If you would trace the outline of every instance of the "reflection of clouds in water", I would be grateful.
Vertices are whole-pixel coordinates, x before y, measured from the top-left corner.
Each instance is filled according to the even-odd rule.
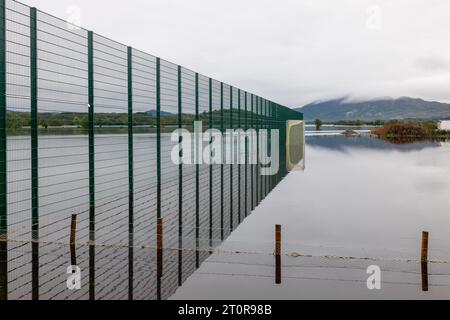
[[[429,141],[421,141],[412,143],[400,144],[394,144],[369,136],[365,136],[345,137],[341,135],[335,136],[307,136],[306,141],[310,147],[319,147],[329,149],[336,151],[346,152],[350,149],[384,150],[389,150],[401,152],[407,152],[416,151],[429,148],[436,148],[441,146],[441,143]]]
[[[431,195],[448,192],[450,188],[450,167],[448,163],[450,156],[448,149],[438,147],[440,144],[433,142],[421,142],[399,145],[393,144],[373,138],[367,137],[359,137],[347,138],[346,137],[312,137],[309,141],[310,151],[307,158],[311,158],[311,152],[316,151],[320,153],[322,148],[337,151],[350,157],[365,157],[357,163],[351,162],[351,166],[356,170],[356,168],[365,168],[369,171],[363,175],[370,178],[372,172],[378,172],[377,168],[385,171],[379,172],[380,176],[385,178],[388,175],[401,179],[398,187],[404,190],[413,187],[414,191]],[[345,182],[351,183],[348,178],[355,182],[356,177],[352,175],[340,179],[342,186],[348,187],[348,184],[342,184]],[[346,168],[349,159],[342,158],[341,169]],[[386,158],[387,162],[376,161],[381,157]],[[315,161],[321,161],[322,157],[319,156]],[[338,161],[334,155],[334,161]]]
[[[431,196],[437,193],[448,193],[450,186],[450,167],[448,161],[450,158],[450,154],[449,149],[443,148],[438,148],[430,152],[423,152],[416,155],[416,163],[411,164],[410,173],[412,177],[417,177],[414,186],[418,192],[429,194]]]
[[[338,141],[348,141],[332,137],[320,137],[321,145],[334,144],[332,148],[308,144],[306,152],[309,165],[304,173],[292,172],[257,210],[257,214],[251,216],[252,222],[241,226],[246,237],[263,241],[272,234],[273,225],[277,223],[288,226],[284,232],[285,241],[300,246],[324,246],[325,248],[308,248],[308,252],[322,251],[331,246],[345,248],[346,253],[353,254],[361,247],[370,253],[379,252],[384,255],[403,255],[415,257],[417,253],[417,244],[414,239],[419,240],[421,230],[428,229],[435,236],[450,241],[446,226],[450,225],[450,217],[447,213],[450,202],[449,192],[450,180],[450,149],[444,148],[425,148],[404,152],[404,146],[399,146],[399,150],[391,149],[367,148],[369,137],[354,139],[361,144],[356,147],[347,146],[342,149]]]
[[[430,233],[430,260],[450,260],[448,225],[450,221],[448,210],[450,203],[449,191],[450,183],[450,148],[423,148],[406,152],[403,146],[395,150],[395,145],[387,149],[366,147],[370,138],[353,139],[361,145],[353,146],[339,144],[347,138],[320,137],[321,145],[308,143],[306,153],[308,164],[305,172],[292,172],[224,243],[223,250],[273,253],[273,236],[274,224],[282,224],[282,242],[283,252],[317,255],[364,257],[379,257],[387,259],[418,259],[420,254],[421,232],[427,229]],[[227,297],[236,297],[236,292],[248,291],[244,298],[251,297],[260,292],[264,298],[284,295],[288,298],[312,297],[316,293],[320,299],[328,295],[334,298],[342,298],[346,293],[358,298],[367,292],[364,281],[364,292],[358,293],[353,284],[348,288],[339,283],[328,281],[315,281],[293,284],[297,291],[289,291],[285,283],[276,289],[266,280],[255,280],[240,290],[242,278],[235,280],[231,277],[205,277],[205,273],[200,276],[195,275],[177,294],[177,298],[197,296],[204,297],[210,292],[211,282],[223,292],[228,292]],[[233,264],[206,263],[201,271],[217,272],[218,267],[229,273],[262,274],[269,269],[261,269],[261,255],[232,255],[216,254],[208,261],[241,261],[247,264],[244,272],[240,264],[233,270]],[[420,266],[414,262],[409,270],[399,261],[378,261],[374,264],[389,262],[393,265],[389,268],[381,267],[386,273],[388,269],[400,270],[402,274],[390,273],[386,274],[393,282],[405,279],[418,284],[417,288],[403,285],[404,293],[386,288],[382,290],[382,297],[409,297],[419,292],[420,280]],[[318,273],[327,279],[344,276],[345,268],[323,268],[323,274],[317,271],[320,267],[333,265],[336,261],[332,259],[323,259],[319,265],[311,257],[304,261],[299,258],[292,260],[283,256],[283,265],[292,266],[301,262],[312,268],[283,268],[283,275],[306,277],[308,273],[318,279]],[[361,274],[365,275],[365,269],[374,261],[362,261]],[[433,277],[434,283],[447,284],[443,277]],[[448,296],[448,289],[441,288],[446,291],[431,290],[439,295]],[[342,267],[350,267],[355,261],[342,261]],[[445,265],[442,270],[433,273],[448,273]],[[252,259],[257,262],[259,266],[250,266]],[[356,270],[350,270],[352,278]],[[317,293],[318,288],[324,289],[321,293]],[[439,268],[438,263],[431,268]]]
[[[416,189],[420,192],[433,194],[436,193],[441,193],[445,192],[448,195],[449,190],[448,179],[444,179],[439,177],[425,177],[419,180],[419,182],[415,184]]]

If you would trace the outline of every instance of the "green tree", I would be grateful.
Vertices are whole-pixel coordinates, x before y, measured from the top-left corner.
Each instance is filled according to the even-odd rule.
[[[62,120],[63,119],[55,118],[50,118],[48,121],[48,125],[52,127],[62,127],[64,124]]]
[[[315,122],[316,129],[318,132],[321,128],[323,124],[323,123],[320,119],[316,119]]]
[[[26,125],[26,121],[19,116],[15,114],[11,113],[8,113],[7,118],[7,128],[12,129],[19,129]]]
[[[82,116],[81,121],[81,128],[86,129],[90,128],[89,127],[89,121],[88,116]]]
[[[74,124],[79,128],[87,129],[89,125],[88,118],[87,116],[83,115],[82,115],[74,118]]]
[[[46,119],[42,119],[39,121],[39,125],[44,128],[47,129],[48,129],[49,125]]]

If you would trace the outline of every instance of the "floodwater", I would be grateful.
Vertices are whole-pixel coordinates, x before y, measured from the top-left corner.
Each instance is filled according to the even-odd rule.
[[[39,206],[40,214],[38,254],[34,257],[32,249],[31,214],[30,143],[28,138],[14,137],[9,142],[8,188],[9,234],[7,265],[8,286],[7,299],[132,299],[141,300],[164,299],[253,299],[372,298],[450,298],[450,212],[450,147],[447,143],[429,142],[395,145],[366,136],[348,138],[339,135],[307,136],[306,171],[293,171],[267,196],[249,217],[237,216],[238,208],[244,208],[244,184],[239,197],[238,166],[224,167],[224,214],[223,229],[220,219],[220,166],[212,166],[212,202],[213,216],[209,217],[210,167],[199,167],[199,229],[195,225],[195,169],[184,167],[182,178],[182,229],[180,223],[178,196],[179,170],[168,158],[173,145],[167,136],[163,136],[162,183],[162,217],[164,221],[164,246],[162,275],[158,276],[156,244],[156,140],[153,134],[135,136],[134,173],[134,230],[129,230],[128,159],[126,135],[101,135],[96,140],[96,201],[95,247],[89,246],[89,192],[87,155],[87,136],[41,137],[39,148]],[[81,289],[67,290],[67,268],[71,262],[69,242],[71,213],[77,213],[76,259],[81,271]],[[430,231],[429,292],[422,293],[420,255],[421,232]],[[274,224],[282,224],[282,250],[283,284],[274,286]],[[367,268],[370,264],[381,267],[382,290],[367,290]],[[252,166],[240,166],[241,177],[247,172],[249,200]],[[325,133],[343,128],[329,128]]]
[[[450,295],[450,165],[450,144],[437,142],[422,142],[398,145],[378,140],[369,136],[347,138],[342,136],[307,136],[306,167],[305,172],[292,172],[262,203],[254,212],[187,281],[172,298],[177,299],[419,299],[448,299]],[[282,225],[282,285],[274,285],[274,227],[277,223]],[[422,292],[422,271],[420,262],[422,230],[430,233],[428,272],[428,292]],[[367,268],[374,265],[381,269],[381,290],[369,290],[367,286]]]
[[[195,165],[183,165],[182,170],[171,161],[171,154],[175,145],[168,134],[163,134],[161,141],[161,218],[163,222],[163,241],[162,272],[160,276],[157,267],[158,256],[156,248],[157,220],[157,143],[155,134],[139,134],[134,137],[133,169],[129,167],[128,138],[126,134],[102,134],[95,137],[95,179],[94,220],[90,216],[89,166],[88,137],[80,135],[42,135],[39,140],[39,173],[38,204],[34,207],[32,194],[30,137],[21,136],[8,137],[8,243],[0,242],[0,299],[53,299],[144,300],[167,299],[174,293],[210,254],[243,220],[246,206],[250,209],[250,199],[256,199],[256,188],[250,189],[253,183],[269,191],[268,178],[257,183],[255,165],[223,165],[223,175],[221,165],[200,165],[197,178]],[[80,270],[80,287],[76,290],[69,290],[67,284],[67,269],[73,262],[69,244],[72,214],[76,214],[75,264]],[[36,231],[32,230],[32,207],[38,209],[39,223],[35,225]],[[133,171],[133,197],[130,201],[129,170]],[[259,194],[263,198],[264,193],[260,187]],[[94,222],[92,233],[89,222]]]

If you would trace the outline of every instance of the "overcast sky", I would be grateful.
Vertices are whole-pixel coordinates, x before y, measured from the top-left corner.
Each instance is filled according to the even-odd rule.
[[[410,96],[433,100],[450,102],[450,0],[396,0],[376,1],[354,0],[135,0],[122,1],[101,0],[22,0],[22,2],[62,18],[74,17],[73,5],[81,8],[81,25],[100,34],[238,87],[291,107],[304,105],[313,101],[348,96],[358,99],[365,98]]]

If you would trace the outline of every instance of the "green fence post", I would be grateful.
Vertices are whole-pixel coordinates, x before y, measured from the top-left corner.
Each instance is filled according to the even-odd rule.
[[[261,98],[260,110],[260,114],[259,121],[260,129],[263,130],[265,129],[264,116],[264,100],[265,99]],[[264,198],[265,186],[265,182],[266,178],[262,173],[262,162],[261,164],[261,169],[260,174],[261,182],[261,189],[259,189],[260,193],[260,199],[259,197],[260,203]],[[262,147],[264,146],[267,141],[262,141],[262,139],[259,143],[259,147],[262,155],[263,152]]]
[[[268,116],[268,101],[266,100],[264,100],[264,112],[265,110],[264,117],[264,127],[267,133],[267,137],[266,135],[267,140],[265,143],[267,149],[266,151],[268,155],[270,151],[270,141],[269,143],[270,137],[270,131],[268,131],[269,127]],[[268,195],[269,185],[269,177],[267,174],[264,178],[265,182],[265,188],[264,193],[265,193],[264,197],[266,197]]]
[[[213,186],[212,188],[213,182],[213,166],[211,162],[212,158],[212,154],[210,151],[209,180],[209,199],[210,197],[209,206],[209,234],[210,242],[209,240],[210,248],[210,252],[212,255],[213,239]],[[211,130],[213,127],[213,118],[212,114],[213,106],[212,84],[212,80],[210,77],[209,82],[209,129]],[[210,143],[211,144],[213,143],[212,138],[211,136]]]
[[[182,284],[182,264],[183,254],[182,250],[183,244],[183,165],[181,161],[180,162],[179,167],[179,188],[178,217],[178,221],[179,225],[178,232],[179,239],[178,240],[178,285],[181,286]],[[181,66],[178,66],[177,78],[178,82],[178,128],[182,130],[182,71]],[[180,133],[178,142],[180,146],[181,145],[183,138]],[[179,153],[180,160],[183,158],[183,152],[182,148]]]
[[[282,151],[283,153],[282,146],[282,125],[281,125],[283,117],[282,112],[279,106],[277,104],[277,116],[278,126],[280,138],[280,149],[279,153],[280,159],[280,168],[278,176],[277,183],[281,182],[283,171],[282,165],[283,167],[282,156]]]
[[[134,284],[133,286],[134,270],[134,254],[133,250],[134,242],[134,175],[134,152],[133,129],[134,124],[133,115],[133,71],[132,48],[128,47],[127,51],[128,77],[128,167],[129,189],[129,260],[129,300],[133,300],[133,292]]]
[[[264,197],[264,179],[265,177],[261,175],[262,170],[262,166],[260,163],[260,190],[259,188],[260,194],[259,202],[260,204]],[[260,110],[259,123],[259,127],[260,129],[264,129],[264,122],[263,124],[264,118],[263,119],[264,114],[263,111],[264,107],[263,98],[260,98]],[[260,142],[260,149],[261,147],[261,140]]]
[[[231,154],[231,161],[232,159],[230,166],[230,234],[233,230],[233,213],[234,215],[233,200],[234,195],[233,192],[233,160],[233,146],[234,144],[233,137],[231,134],[229,141],[231,142],[231,146],[227,146],[227,148],[230,152]],[[233,88],[234,87],[230,86],[230,103],[229,118],[229,122],[230,128],[232,131],[233,127]]]
[[[272,102],[269,102],[269,112],[270,130],[270,150],[271,150],[273,145],[274,145],[272,130],[274,129],[273,124],[272,114],[273,110],[272,108],[273,106]],[[269,189],[271,193],[273,189],[274,175],[271,175],[270,178],[270,184]],[[273,155],[272,156],[273,158]]]
[[[241,172],[240,153],[240,149],[241,137],[239,134],[238,139],[238,144],[236,150],[238,161],[238,219],[239,225],[242,221],[241,216]],[[238,89],[238,130],[242,129],[241,126],[241,91],[242,90]]]
[[[257,181],[258,183],[258,136],[257,119],[257,115],[258,105],[257,98],[255,95],[254,100],[253,126],[255,131],[256,136],[255,141],[255,146],[256,158],[255,158],[257,161],[254,166],[254,203],[253,208],[254,210],[257,206],[257,202],[258,186]]]
[[[260,129],[263,130],[265,129],[265,122],[264,115],[265,105],[265,101],[262,97],[261,99],[261,103],[260,108],[261,113],[260,116]],[[266,176],[264,175],[262,175],[262,162],[261,165],[261,176],[260,174],[261,180],[260,199],[260,201],[261,203],[265,196],[265,180]],[[266,144],[267,140],[266,141],[262,141],[261,139],[260,143],[261,153],[263,153],[262,146]]]
[[[284,139],[283,134],[286,130],[286,116],[282,106],[279,105],[279,118],[280,138],[280,149],[281,153],[280,158],[281,167],[280,174],[280,182],[284,177],[285,166],[287,164],[283,161],[284,153],[284,148],[283,144],[285,143]]]
[[[264,107],[264,100],[261,96],[260,101],[260,108],[259,125],[260,131],[264,129],[264,111],[263,113]],[[260,194],[259,203],[261,203],[263,199],[264,195],[264,181],[265,177],[262,174],[262,164],[260,164]],[[263,142],[260,138],[260,152],[262,153],[263,150],[262,149]]]
[[[272,129],[277,129],[276,116],[276,106],[273,102],[272,104],[271,113],[272,125]],[[272,181],[272,188],[273,190],[276,186],[276,175],[274,175]],[[277,143],[279,146],[279,141],[274,142]],[[278,172],[280,170],[279,168]]]
[[[271,150],[271,142],[272,138],[271,131],[271,124],[272,126],[270,115],[270,108],[271,102],[269,101],[267,101],[267,105],[266,120],[268,132],[268,150],[270,150],[270,154],[272,157]],[[267,193],[269,194],[271,191],[271,180],[273,176],[274,175],[271,175],[267,177]]]
[[[281,178],[282,164],[282,157],[281,159],[282,154],[281,143],[282,143],[281,138],[282,140],[281,133],[281,127],[280,123],[281,119],[280,112],[278,104],[276,107],[277,109],[276,114],[277,128],[280,132],[279,133],[280,137],[279,138],[279,149],[280,165],[280,169],[277,175],[277,186]]]
[[[30,89],[31,140],[31,178],[32,188],[31,192],[32,202],[32,217],[31,222],[32,228],[32,300],[38,300],[39,298],[39,220],[39,195],[38,191],[39,183],[38,160],[38,86],[37,53],[37,12],[36,8],[30,8]]]
[[[271,111],[271,103],[269,100],[268,105],[268,114],[267,119],[268,123],[269,135],[269,150],[272,150],[272,139],[273,139],[271,130],[272,130]],[[272,181],[273,175],[272,175],[268,177],[269,186],[268,184],[268,192],[270,193],[272,190]],[[271,155],[273,158],[272,152]]]
[[[221,171],[221,239],[223,242],[224,238],[224,167],[223,162],[224,156],[222,151]],[[221,112],[220,110],[221,124],[221,129],[222,135],[224,132],[224,106],[223,89],[224,87],[222,82],[221,81],[220,98],[220,104]],[[222,150],[223,152],[223,141],[222,143]]]
[[[195,181],[196,185],[195,208],[195,215],[196,233],[195,231],[196,239],[196,268],[199,269],[199,240],[200,234],[199,230],[200,226],[200,220],[199,205],[200,197],[199,172],[200,168],[199,163],[200,159],[199,158],[199,150],[202,150],[198,144],[198,139],[195,135],[194,139],[196,140],[194,145],[196,146],[195,152],[196,154],[194,158],[196,159],[196,177]],[[199,75],[197,72],[195,75],[195,121],[199,121]]]
[[[270,101],[267,101],[266,104],[266,116],[265,120],[266,124],[266,128],[268,135],[267,146],[268,154],[271,155],[271,124],[269,115],[270,105]],[[267,178],[267,186],[266,184],[267,196],[270,192],[270,185],[271,175],[268,175]]]
[[[272,103],[272,128],[274,129],[278,129],[277,121],[276,116],[276,104],[274,103]],[[272,188],[273,189],[275,188],[277,183],[276,182],[277,177],[276,173],[273,177]],[[279,164],[279,170],[277,171],[277,175],[280,169],[280,165]],[[276,142],[279,146],[279,141],[277,141]]]
[[[265,122],[264,128],[266,129],[267,133],[267,139],[266,143],[267,149],[267,154],[271,153],[270,152],[270,131],[267,129],[269,129],[268,114],[268,102],[269,101],[265,100],[265,109],[264,124]],[[267,196],[269,191],[269,177],[267,174],[265,177],[265,197]]]
[[[270,101],[267,101],[266,108],[266,126],[268,133],[268,151],[271,156],[271,130],[270,111]],[[272,175],[268,175],[270,176],[267,176],[267,186],[266,188],[267,192],[267,196],[270,192],[271,181]]]
[[[7,274],[8,273],[7,266],[7,225],[8,227],[7,218],[7,135],[6,131],[7,125],[7,118],[6,65],[6,7],[5,0],[0,0],[0,300],[7,300],[8,285]]]
[[[244,134],[245,152],[245,210],[245,217],[249,216],[248,215],[248,156],[249,158],[248,149],[248,139],[246,139]],[[245,121],[245,129],[247,132],[248,128],[248,104],[247,99],[248,101],[248,95],[246,91],[245,93]]]
[[[279,130],[278,115],[278,109],[276,104],[274,104],[274,112],[273,116],[275,129]],[[274,187],[278,184],[278,180],[280,169],[281,171],[281,164],[280,162],[280,167],[277,173],[274,177]],[[279,137],[278,145],[281,141]],[[280,152],[282,152],[279,150],[278,152],[279,152],[278,156],[280,156]],[[280,146],[279,146],[278,150],[279,149],[280,149]]]
[[[94,35],[92,31],[88,31],[88,36],[88,126],[89,158],[89,245],[89,292],[90,300],[95,300],[95,208],[95,149],[94,126],[94,113],[95,109],[94,104],[94,50],[93,39]]]
[[[160,219],[162,217],[161,210],[161,85],[160,81],[161,75],[161,67],[160,58],[156,58],[156,96],[157,118],[157,219]]]
[[[261,112],[260,117],[260,129],[263,130],[265,129],[265,122],[264,115],[265,105],[265,101],[262,97],[261,99],[260,112]],[[265,196],[265,180],[266,176],[262,174],[262,163],[261,165],[261,173],[260,177],[261,179],[260,200],[261,203]],[[267,141],[262,141],[261,139],[260,144],[261,153],[263,153],[262,146],[264,146],[265,145]]]
[[[261,133],[264,129],[264,111],[263,113],[264,107],[264,99],[260,97],[260,101],[259,120],[259,128]],[[264,195],[264,181],[265,177],[262,173],[262,163],[260,163],[260,186],[259,193],[260,191],[259,198],[259,203],[261,203],[263,199]],[[262,148],[264,143],[265,143],[261,138],[260,140],[260,151],[261,155],[263,152]]]
[[[161,192],[161,63],[160,58],[156,58],[156,96],[157,118],[157,221],[162,218],[161,207],[161,201],[162,197]],[[162,275],[158,274],[157,279],[157,300],[161,300],[161,276]],[[157,265],[163,265],[162,261],[157,261]],[[158,260],[163,257],[158,254]]]
[[[253,163],[251,163],[251,211],[253,211],[255,207],[255,167]],[[254,116],[254,97],[252,93],[251,95],[251,129],[255,131]],[[253,153],[255,148],[254,144],[255,142],[253,138],[252,138],[251,142],[252,144],[251,148]]]
[[[256,120],[255,119],[256,135],[256,152],[257,156],[256,173],[256,198],[255,209],[259,204],[259,191],[261,188],[259,184],[261,179],[259,177],[260,172],[259,169],[259,97],[256,97],[256,110],[255,114]]]
[[[281,111],[278,104],[277,107],[277,118],[278,128],[280,131],[280,146],[279,150],[280,164],[280,169],[278,174],[277,183],[278,184],[281,180],[283,168],[281,167],[283,166],[282,159],[282,131],[282,127],[281,125],[282,117]]]
[[[261,143],[260,134],[262,127],[262,118],[261,120],[262,114],[262,98],[258,96],[258,114],[257,118],[258,136],[258,157],[260,157],[261,149]],[[257,205],[259,206],[260,203],[262,199],[261,194],[262,196],[262,184],[263,178],[261,174],[262,170],[261,162],[259,160],[258,162],[258,194],[257,199],[258,197]]]
[[[259,183],[259,138],[258,117],[258,112],[259,106],[258,97],[255,96],[255,115],[254,124],[256,132],[256,146],[257,162],[255,166],[255,209],[258,205]]]

